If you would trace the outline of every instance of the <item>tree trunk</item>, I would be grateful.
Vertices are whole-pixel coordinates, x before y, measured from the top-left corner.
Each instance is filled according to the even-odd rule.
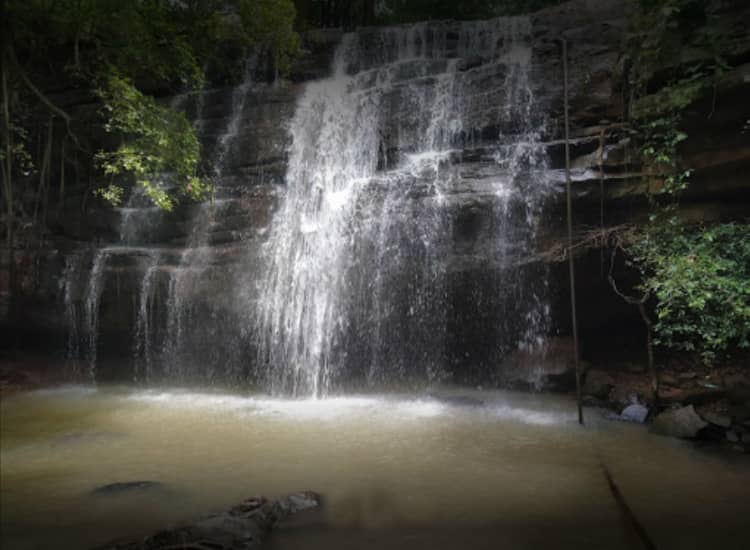
[[[13,166],[13,158],[12,135],[10,123],[10,101],[8,81],[8,64],[9,60],[7,38],[3,42],[0,60],[2,64],[0,71],[0,83],[2,94],[2,113],[3,123],[2,132],[4,155],[2,174],[3,181],[2,185],[6,214],[6,241],[8,268],[8,291],[7,316],[8,324],[12,326],[15,321],[15,312],[16,276],[14,246],[14,229],[15,223],[13,205],[14,201],[12,180]],[[0,18],[3,25],[3,34],[7,36],[5,25],[5,2],[0,3]]]

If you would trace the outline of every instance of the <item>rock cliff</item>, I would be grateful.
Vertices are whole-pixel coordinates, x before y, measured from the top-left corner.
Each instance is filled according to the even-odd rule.
[[[284,82],[267,82],[262,72],[250,70],[243,84],[163,99],[188,112],[202,140],[207,171],[213,177],[217,191],[212,204],[184,205],[168,215],[154,210],[135,192],[123,208],[111,209],[91,199],[87,175],[80,172],[61,203],[50,209],[47,236],[17,254],[21,277],[19,318],[3,322],[4,345],[17,342],[37,351],[77,356],[101,365],[100,377],[133,377],[164,355],[171,357],[174,370],[191,363],[209,365],[210,375],[241,380],[251,368],[255,351],[248,330],[248,312],[237,310],[238,299],[252,302],[257,284],[238,290],[233,283],[239,277],[259,282],[262,248],[283,192],[290,140],[289,127],[297,101],[307,82],[327,76],[341,31],[321,30],[305,34],[303,53]],[[539,253],[554,247],[563,235],[563,84],[560,40],[565,38],[569,46],[571,141],[576,227],[581,231],[644,219],[647,186],[659,184],[642,173],[627,128],[627,66],[622,55],[632,1],[573,0],[530,16],[531,41],[530,84],[535,106],[530,114],[540,129],[538,144],[545,154],[545,180],[553,189],[544,201],[542,222],[534,236],[535,253],[521,259],[521,272],[547,270],[553,334],[567,333],[567,291],[564,272]],[[497,244],[497,195],[489,184],[508,169],[497,161],[498,134],[508,81],[502,65],[484,63],[480,56],[457,55],[460,22],[439,23],[449,57],[457,57],[469,108],[465,123],[469,131],[460,148],[453,149],[447,162],[454,175],[444,214],[450,220],[451,240],[445,252],[448,358],[454,380],[471,381],[492,376],[498,358],[493,350],[496,328],[514,314],[497,292],[498,272],[505,268],[489,261]],[[684,215],[703,220],[743,219],[750,211],[747,173],[750,166],[750,102],[750,9],[735,2],[713,2],[717,25],[728,38],[727,58],[731,66],[711,94],[696,101],[687,111],[688,138],[682,149],[685,164],[697,170],[683,205]],[[597,351],[603,334],[614,326],[622,333],[610,339],[610,348],[639,339],[637,317],[611,294],[603,278],[599,251],[583,254],[579,262],[582,335],[585,353]],[[386,97],[393,123],[382,128],[379,174],[389,173],[389,163],[410,151],[417,136],[395,125],[409,115],[409,106],[399,104],[399,84]],[[427,82],[444,69],[422,62],[403,66],[403,83]],[[67,90],[50,95],[62,105],[80,113],[93,109],[87,99]],[[376,40],[381,30],[368,28],[358,30],[362,45]],[[419,189],[421,175],[403,183]],[[686,56],[674,63],[695,63],[696,59]],[[205,330],[189,331],[196,322]]]

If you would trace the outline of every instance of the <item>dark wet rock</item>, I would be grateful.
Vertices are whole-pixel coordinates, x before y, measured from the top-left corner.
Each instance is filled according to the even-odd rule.
[[[164,488],[164,484],[156,481],[142,480],[137,481],[117,482],[108,484],[98,487],[91,491],[91,494],[96,496],[115,495],[126,493],[155,490],[160,490]]]
[[[676,387],[680,387],[680,382],[676,377],[669,374],[661,374],[659,378],[660,384],[664,386]]]
[[[729,416],[710,411],[702,414],[703,419],[712,424],[724,428],[729,428],[732,424],[732,420]]]
[[[693,438],[697,437],[699,431],[709,425],[696,412],[693,406],[689,406],[667,410],[656,416],[650,430],[657,434],[680,438]]]
[[[740,435],[733,431],[727,431],[726,434],[726,440],[732,443],[738,443],[740,440]]]
[[[642,374],[646,372],[646,368],[644,365],[636,363],[630,363],[632,364],[628,364],[627,368],[629,372],[636,374]]]
[[[589,396],[599,399],[606,399],[615,384],[615,382],[612,376],[605,372],[600,370],[591,370],[586,373],[585,381],[583,387],[583,394]]]
[[[607,223],[637,220],[650,185],[633,163],[634,144],[617,127],[627,109],[621,49],[627,31],[629,10],[637,4],[634,0],[573,0],[532,15],[532,84],[538,112],[550,115],[544,137],[550,156],[550,178],[563,164],[561,125],[563,88],[560,76],[560,36],[569,38],[570,114],[576,205],[583,217],[581,224],[599,220],[599,211],[607,211]],[[216,299],[222,295],[230,297],[235,272],[255,283],[258,277],[237,266],[240,257],[259,255],[264,239],[244,236],[266,234],[286,168],[288,129],[301,83],[326,76],[342,30],[313,30],[303,35],[302,51],[289,70],[290,86],[259,81],[244,107],[237,135],[227,153],[219,191],[237,198],[242,212],[217,216],[218,226],[231,225],[231,232],[221,231],[210,236],[209,243],[225,242],[238,231],[243,231],[240,252],[216,253],[216,263],[205,276],[219,292],[198,289],[190,300],[196,311],[207,309],[223,324],[215,327],[213,333],[235,337],[236,319],[232,300]],[[705,90],[711,105],[707,109],[691,108],[684,164],[696,169],[691,201],[682,205],[696,210],[703,219],[725,219],[736,210],[744,220],[747,210],[747,175],[750,162],[749,133],[742,133],[736,122],[750,119],[747,69],[734,68],[724,76],[731,89],[724,85]],[[94,202],[82,213],[80,197],[88,193],[86,177],[79,180],[76,195],[66,191],[69,199],[48,209],[58,211],[49,250],[33,249],[22,264],[29,266],[22,298],[23,332],[32,349],[42,345],[57,353],[65,343],[67,322],[59,303],[59,282],[65,265],[66,247],[116,238],[122,215],[110,209],[94,208]],[[454,219],[472,221],[461,225],[446,261],[450,267],[449,284],[452,302],[458,304],[450,321],[457,326],[467,324],[464,319],[477,318],[476,327],[501,325],[476,314],[478,301],[464,300],[465,279],[476,282],[477,296],[495,295],[495,284],[486,284],[488,243],[495,247],[496,194],[482,190],[482,182],[497,177],[498,163],[468,147],[457,156],[465,190],[447,201],[455,207]],[[117,357],[121,347],[131,350],[122,335],[134,334],[130,312],[144,277],[142,268],[132,267],[115,270],[117,284],[105,284],[99,323],[101,350]],[[484,146],[493,148],[498,134],[494,126],[505,93],[503,72],[483,72],[475,55],[464,60],[458,70],[466,71],[466,93],[489,98],[478,103],[465,127],[493,137]],[[201,116],[206,157],[210,158],[232,102],[232,89],[225,88],[206,93],[198,114],[196,93],[186,107],[191,120]],[[715,15],[732,63],[745,63],[750,54],[744,2],[718,2],[735,6]],[[143,242],[172,246],[175,235],[186,238],[188,215],[143,212]],[[531,359],[517,356],[508,369],[507,384],[521,387],[542,386],[559,378],[561,384],[572,380],[567,364],[560,373],[520,368]],[[615,326],[627,318],[597,300],[603,293],[589,295],[593,314],[582,321],[591,326]],[[398,108],[397,100],[391,115],[383,118],[385,148],[408,146],[411,136],[388,131],[393,124],[389,118],[408,113],[409,106]],[[552,242],[563,238],[562,225],[545,221],[539,235]],[[471,340],[458,338],[451,353],[459,358],[476,347]],[[155,296],[164,296],[168,278],[166,269],[155,283]],[[491,372],[498,359],[488,351],[482,367]],[[457,374],[479,362],[473,357],[457,365]],[[383,99],[386,104],[398,99],[399,84]],[[485,312],[504,311],[498,303],[484,302]],[[164,317],[164,304],[155,300],[155,318]],[[72,301],[79,310],[86,296],[79,291]],[[226,346],[197,342],[195,346],[212,350]],[[650,84],[649,93],[657,99],[660,82]],[[13,334],[16,326],[3,325],[0,333]],[[414,71],[415,63],[403,63],[400,71]],[[643,365],[633,365],[630,372],[643,373]],[[690,47],[691,56],[708,48]],[[561,208],[561,194],[550,207]],[[617,409],[628,403],[616,396]],[[8,278],[0,267],[0,283]],[[675,65],[685,61],[678,55],[674,60]],[[670,402],[688,402],[682,396]],[[249,260],[248,267],[262,264]],[[484,341],[497,337],[493,331]],[[90,97],[82,105],[91,107]],[[473,325],[465,333],[476,333]]]
[[[98,550],[164,550],[168,548],[176,549],[209,550],[246,550],[259,548],[263,540],[275,525],[294,513],[315,508],[321,505],[321,497],[314,492],[299,492],[275,501],[269,501],[262,497],[252,497],[224,512],[201,519],[191,524],[159,532],[139,542],[102,546]]]
[[[574,383],[574,367],[573,344],[572,339],[556,337],[550,339],[542,346],[532,349],[520,349],[508,355],[499,367],[498,378],[503,385],[513,387],[528,387],[554,389],[549,386],[554,385],[558,389],[565,389],[564,384],[565,380]]]
[[[735,423],[743,423],[750,420],[750,403],[744,403],[746,404],[733,405],[729,408],[728,413]]]
[[[621,419],[625,421],[637,423],[644,423],[648,417],[649,409],[645,406],[639,403],[634,403],[624,408],[620,415]]]
[[[666,403],[689,405],[702,405],[715,402],[725,397],[726,393],[723,389],[711,385],[710,387],[698,386],[694,386],[687,389],[681,389],[668,393],[660,394],[662,400]]]
[[[603,410],[607,410],[611,408],[612,404],[608,401],[604,399],[597,398],[590,395],[584,395],[582,398],[582,402],[583,406],[588,407],[598,408]]]
[[[724,378],[723,383],[729,397],[735,402],[741,403],[750,400],[750,378],[743,374],[738,373]]]

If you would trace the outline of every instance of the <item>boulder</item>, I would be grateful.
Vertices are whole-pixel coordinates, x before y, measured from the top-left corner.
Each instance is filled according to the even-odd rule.
[[[729,408],[728,414],[735,422],[739,423],[743,423],[750,420],[750,403],[744,403],[746,404],[734,405]]]
[[[546,341],[542,345],[519,349],[507,356],[500,366],[498,374],[499,381],[506,386],[531,386],[537,389],[541,389],[547,386],[551,379],[558,379],[562,377],[568,377],[574,382],[574,348],[572,340],[568,338],[553,337]]]
[[[651,431],[657,434],[680,438],[695,438],[700,430],[709,425],[696,412],[693,406],[689,406],[668,410],[663,412],[656,417],[651,427]]]
[[[628,406],[620,413],[620,418],[625,421],[637,423],[644,423],[648,415],[649,411],[647,407],[639,403],[634,403]]]
[[[586,375],[582,391],[584,395],[591,396],[600,399],[606,399],[615,384],[614,379],[606,372],[599,370],[590,370]]]
[[[680,388],[669,391],[660,392],[660,397],[663,402],[667,403],[691,405],[704,405],[716,402],[724,398],[726,394],[722,389],[713,387],[697,386],[691,383],[688,389]]]
[[[729,428],[732,423],[731,417],[717,413],[713,412],[707,412],[702,415],[703,419],[712,424],[724,428]]]
[[[670,374],[664,374],[659,375],[659,380],[661,385],[673,387],[679,387],[680,383],[676,377]]]
[[[138,542],[102,546],[99,550],[163,550],[167,548],[180,548],[230,550],[228,549],[247,550],[260,548],[264,538],[276,524],[297,512],[318,507],[321,503],[321,496],[309,491],[290,495],[276,501],[268,501],[263,497],[252,497],[222,513],[206,517],[191,524],[159,532]]]
[[[723,384],[730,398],[735,402],[742,403],[750,399],[750,377],[740,373],[727,376],[723,379]]]

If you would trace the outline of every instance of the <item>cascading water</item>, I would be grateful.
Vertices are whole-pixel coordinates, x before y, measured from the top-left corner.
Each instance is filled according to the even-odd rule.
[[[154,337],[152,329],[154,313],[154,290],[156,277],[160,266],[161,256],[160,251],[154,251],[149,258],[140,287],[134,338],[134,357],[135,361],[134,378],[136,382],[147,381],[152,370],[154,356],[153,343]]]
[[[458,163],[472,146],[489,127],[498,129],[488,148],[496,166],[484,192],[494,195],[497,246],[487,259],[509,273],[497,278],[510,286],[504,290],[518,320],[516,346],[539,346],[547,314],[543,288],[534,290],[521,283],[513,268],[529,253],[546,188],[543,177],[544,157],[539,141],[542,122],[534,112],[529,79],[531,26],[525,18],[501,18],[479,23],[434,23],[346,35],[337,50],[331,77],[307,85],[292,120],[286,196],[273,221],[266,249],[267,270],[259,286],[257,328],[259,365],[264,368],[271,392],[324,396],[350,375],[362,375],[371,382],[441,378],[446,367],[447,256],[451,234],[451,203],[460,200],[464,177]],[[503,76],[503,86],[485,93],[471,87],[477,78]],[[477,120],[475,112],[488,113],[487,102],[497,102],[495,121]]]
[[[105,270],[110,251],[107,247],[96,252],[93,262],[85,299],[85,330],[88,342],[87,355],[90,377],[95,378],[96,372],[97,348],[99,333],[98,329],[99,315],[99,304],[105,277]]]
[[[189,358],[188,341],[196,332],[211,333],[211,319],[207,324],[196,309],[195,297],[199,287],[211,278],[207,275],[215,253],[211,240],[217,216],[233,209],[233,198],[219,198],[183,208],[188,217],[185,243],[180,243],[180,216],[165,214],[153,206],[139,189],[133,189],[124,207],[115,210],[121,216],[116,241],[87,254],[81,251],[70,256],[61,285],[68,328],[67,357],[85,359],[92,378],[96,378],[100,344],[100,319],[104,294],[131,293],[132,300],[118,300],[111,313],[118,317],[130,318],[132,322],[122,321],[131,327],[133,376],[136,381],[144,382],[165,376],[179,380],[185,373],[184,365]],[[176,96],[170,103],[171,108],[191,111],[198,136],[215,131],[214,135],[207,138],[212,155],[211,170],[214,180],[220,184],[226,167],[229,150],[241,127],[242,114],[252,86],[252,75],[257,64],[250,59],[242,83],[232,90],[229,116],[219,130],[213,130],[214,119],[205,119],[207,91]],[[132,311],[121,310],[130,301]],[[89,266],[87,278],[85,271],[87,261]]]
[[[206,282],[206,272],[211,266],[214,259],[214,250],[210,242],[210,233],[217,217],[234,204],[232,200],[212,197],[210,201],[199,204],[191,221],[187,245],[180,256],[179,263],[171,272],[168,289],[166,339],[163,351],[162,360],[169,375],[185,376],[185,365],[190,363],[189,356],[190,352],[187,339],[195,336],[195,328],[199,326],[200,332],[204,335],[213,333],[210,323],[201,322],[195,310],[195,296],[201,284]],[[218,136],[212,162],[214,180],[220,182],[226,169],[227,157],[231,146],[238,134],[249,93],[253,85],[253,75],[257,66],[255,57],[246,61],[243,81],[233,89],[231,96],[231,112],[226,124]],[[217,344],[215,339],[207,338],[207,345]],[[206,364],[206,370],[210,370],[211,366]]]
[[[335,53],[331,76],[305,85],[297,96],[289,129],[284,196],[270,223],[246,221],[271,203],[255,203],[271,186],[254,176],[273,164],[253,163],[256,152],[243,149],[255,139],[246,124],[262,122],[269,105],[292,89],[255,87],[250,63],[243,83],[231,90],[209,90],[176,98],[172,106],[189,111],[207,151],[217,191],[213,201],[183,207],[169,217],[154,209],[135,192],[120,213],[119,241],[86,255],[91,275],[76,304],[75,284],[65,285],[70,322],[81,334],[70,334],[95,375],[99,349],[132,354],[134,378],[143,383],[163,379],[173,382],[255,380],[272,393],[323,396],[331,392],[366,386],[419,386],[468,372],[467,381],[491,378],[505,356],[544,349],[549,323],[547,272],[530,259],[547,192],[543,112],[535,108],[531,77],[531,29],[527,18],[503,18],[482,22],[433,22],[404,27],[366,29],[344,36]],[[282,158],[283,146],[263,152],[273,163]],[[472,354],[477,340],[485,347],[479,360]],[[100,324],[110,332],[100,336]]]

